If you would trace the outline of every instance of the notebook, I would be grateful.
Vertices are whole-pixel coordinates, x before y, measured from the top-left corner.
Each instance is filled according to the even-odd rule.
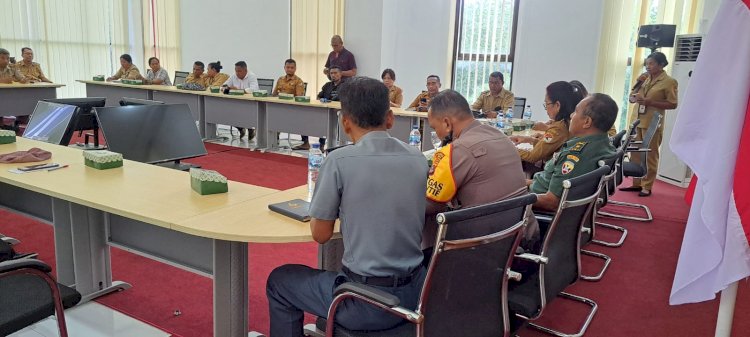
[[[273,211],[291,218],[302,222],[306,222],[310,221],[309,208],[310,205],[309,202],[299,199],[292,200],[274,204],[268,204],[269,209]]]

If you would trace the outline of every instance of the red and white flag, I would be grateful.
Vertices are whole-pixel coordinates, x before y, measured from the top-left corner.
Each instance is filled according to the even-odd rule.
[[[732,283],[750,276],[750,12],[750,0],[724,0],[703,43],[690,83],[680,105],[680,109],[669,145],[674,153],[689,166],[698,177],[670,297],[670,304],[674,305],[710,300]]]

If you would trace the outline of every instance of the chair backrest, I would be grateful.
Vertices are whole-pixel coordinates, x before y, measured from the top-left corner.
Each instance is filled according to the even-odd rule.
[[[175,87],[177,85],[184,84],[186,80],[186,79],[189,75],[189,72],[179,71],[175,71],[174,82]]]
[[[540,316],[544,306],[567,287],[578,279],[580,275],[580,235],[582,227],[588,219],[601,190],[603,177],[610,172],[610,167],[602,166],[595,170],[580,176],[563,181],[564,188],[560,203],[555,215],[546,231],[542,233],[543,241],[541,255],[548,258],[548,263],[540,265],[536,281],[539,285],[540,299],[538,314]]]
[[[625,135],[628,131],[627,130],[623,130],[619,132],[614,136],[610,138],[613,147],[618,148],[622,145],[623,139]]]
[[[608,197],[614,193],[615,188],[614,183],[618,166],[624,156],[622,149],[618,149],[616,153],[611,157],[599,161],[598,164],[600,168],[606,166],[610,168],[609,172],[602,178],[602,185],[598,199],[594,207],[596,210],[607,205]],[[591,211],[588,216],[589,220],[585,222],[583,227],[590,230],[581,232],[581,245],[583,246],[588,243],[594,238],[596,226],[594,226],[596,211]]]
[[[639,149],[648,149],[653,138],[657,130],[662,119],[662,115],[658,113],[654,113],[651,121],[650,122],[649,126],[643,136],[642,142],[639,146]],[[641,157],[640,165],[644,167],[646,173],[648,169],[647,161],[647,157],[648,153],[646,151],[634,154]]]
[[[601,207],[606,206],[607,197],[612,195],[615,193],[617,185],[617,178],[618,176],[622,177],[622,173],[617,171],[621,170],[622,162],[624,158],[624,148],[618,148],[616,153],[613,157],[608,159],[604,161],[600,161],[600,166],[606,165],[610,167],[612,171],[608,175],[604,177],[604,189],[603,193],[604,201]]]
[[[273,91],[274,81],[273,79],[263,79],[259,78],[258,81],[259,89],[262,90],[266,90],[269,94]]]
[[[515,97],[514,100],[514,104],[513,109],[515,116],[513,117],[522,116],[523,116],[526,104],[526,98],[522,97]]]
[[[437,218],[439,225],[436,244],[430,266],[428,270],[417,311],[424,315],[423,330],[425,336],[508,336],[510,328],[508,314],[507,291],[508,271],[517,247],[526,225],[527,212],[536,200],[536,194],[528,194],[521,196],[489,204],[438,214]]]
[[[308,84],[307,82],[303,82],[303,95],[306,96],[307,88]]]

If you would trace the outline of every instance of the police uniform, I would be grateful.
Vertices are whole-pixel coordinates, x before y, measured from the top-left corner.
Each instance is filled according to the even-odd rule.
[[[27,80],[37,82],[43,81],[52,82],[48,79],[47,79],[43,73],[39,64],[35,62],[31,62],[31,64],[27,64],[22,61],[15,64],[15,68],[25,76]]]
[[[296,96],[303,96],[305,92],[304,81],[303,83],[302,79],[295,75],[286,75],[281,77],[276,81],[276,85],[272,93],[273,96],[276,96],[280,93],[292,94]]]
[[[432,95],[431,97],[428,91],[422,91],[414,100],[408,107],[407,109],[412,109],[416,110],[420,105],[421,100],[424,99],[426,100],[426,105],[424,106],[429,106],[431,101]]]
[[[187,84],[191,83],[195,83],[205,87],[205,81],[206,77],[207,77],[205,73],[203,73],[199,76],[196,76],[195,73],[190,73],[186,79],[185,82]]]
[[[144,78],[143,77],[136,65],[131,64],[129,68],[127,69],[121,67],[113,77],[115,80],[118,79],[139,80]]]
[[[638,92],[648,99],[666,101],[677,104],[677,92],[678,84],[676,80],[672,78],[663,71],[660,75],[653,79],[649,76]],[[650,150],[647,155],[648,170],[646,176],[642,179],[633,179],[633,186],[639,186],[644,189],[651,191],[657,173],[659,160],[659,147],[662,141],[664,123],[663,119],[654,135],[649,147]],[[637,119],[639,119],[640,123],[637,128],[636,140],[642,140],[645,133],[649,126],[654,114],[660,114],[664,116],[665,110],[650,106],[645,106],[641,108],[640,104],[636,104]],[[630,158],[633,163],[640,164],[640,156],[633,156]]]
[[[560,149],[560,148],[570,137],[567,123],[563,120],[551,122],[541,139],[537,142],[531,150],[517,149],[518,153],[523,161],[533,163],[540,161],[545,161],[551,158],[554,153]]]
[[[0,69],[0,79],[7,79],[9,78],[16,82],[20,82],[24,80],[25,79],[24,75],[19,72],[16,68],[11,66],[10,64],[3,69]]]
[[[274,270],[269,277],[267,285],[271,326],[270,337],[302,336],[303,310],[324,318],[333,299],[333,290],[339,284],[350,281],[367,284],[398,297],[402,306],[415,310],[426,271],[421,267],[422,255],[420,247],[425,205],[425,188],[424,179],[429,169],[422,153],[382,131],[370,131],[354,144],[329,153],[321,166],[310,208],[310,216],[317,219],[330,220],[339,219],[344,245],[342,272],[323,271],[300,265],[285,265]],[[401,319],[360,301],[349,301],[339,309],[336,321],[346,328],[356,330],[384,330],[399,324]]]
[[[544,194],[551,191],[556,197],[561,197],[563,190],[562,182],[565,180],[576,177],[592,171],[599,167],[598,162],[605,159],[610,158],[615,155],[616,150],[612,145],[606,133],[598,134],[572,138],[566,142],[561,150],[553,155],[553,158],[546,163],[543,171],[536,173],[533,177],[533,181],[530,187],[530,191],[537,194]]]
[[[229,75],[228,75],[224,73],[218,73],[213,77],[209,77],[207,74],[204,78],[204,86],[207,90],[208,89],[213,86],[214,87],[219,87],[223,85],[229,78]]]
[[[508,90],[502,89],[497,95],[493,95],[489,90],[482,92],[471,107],[472,110],[485,112],[497,110],[498,107],[504,111],[514,106],[514,94]]]
[[[434,246],[437,228],[433,215],[444,211],[486,204],[526,193],[525,177],[514,145],[506,135],[494,128],[475,121],[461,131],[460,135],[450,144],[444,146],[435,152],[427,181],[427,219],[423,233],[423,249]]]

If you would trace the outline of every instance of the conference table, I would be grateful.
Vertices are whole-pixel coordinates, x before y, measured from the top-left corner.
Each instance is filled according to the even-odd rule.
[[[63,84],[47,83],[36,83],[28,84],[15,83],[11,84],[0,84],[0,116],[4,115],[13,116],[22,116],[31,115],[39,100],[50,99],[56,98],[56,89],[64,86]]]
[[[98,170],[84,166],[82,150],[20,138],[15,143],[0,145],[0,154],[29,149],[35,147],[52,152],[51,162],[70,166],[56,171],[40,171],[22,174],[10,173],[10,169],[29,164],[0,164],[0,205],[19,213],[30,214],[52,223],[54,230],[56,268],[58,282],[75,287],[86,301],[110,292],[130,287],[127,283],[112,280],[110,261],[110,246],[120,247],[134,253],[213,278],[214,310],[214,335],[231,337],[248,336],[248,242],[276,243],[312,241],[308,223],[299,222],[267,210],[267,204],[307,197],[307,186],[281,191],[230,181],[228,193],[202,196],[191,190],[189,173],[126,160],[121,168]],[[318,258],[326,259],[322,245]]]
[[[328,138],[331,145],[342,144],[349,140],[339,129],[340,119],[338,112],[341,108],[340,102],[321,102],[315,99],[308,103],[280,99],[276,97],[255,97],[251,94],[239,95],[228,95],[206,91],[195,91],[180,89],[173,86],[153,85],[134,85],[110,82],[78,80],[85,84],[88,97],[107,97],[107,106],[117,106],[123,97],[155,100],[170,104],[188,104],[195,119],[202,137],[207,139],[216,138],[216,124],[250,128],[256,128],[257,147],[264,150],[277,147],[276,132],[282,132]],[[430,144],[430,129],[428,125],[426,112],[409,111],[399,108],[392,108],[396,121],[389,134],[407,143],[409,134],[414,125],[423,125],[423,144]]]

